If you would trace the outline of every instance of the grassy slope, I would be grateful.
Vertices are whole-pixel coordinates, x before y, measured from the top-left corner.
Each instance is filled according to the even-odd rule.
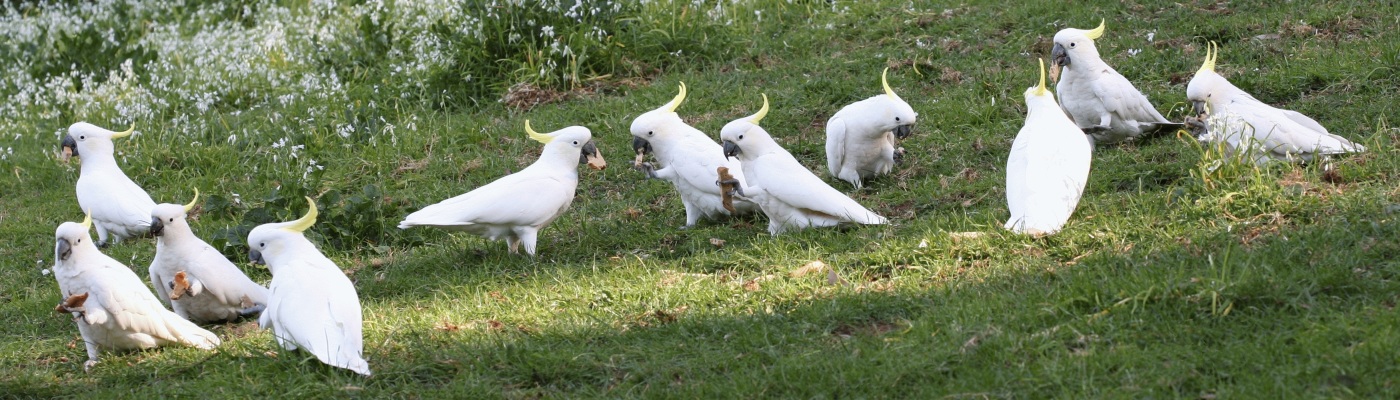
[[[10,243],[2,249],[0,368],[5,392],[22,395],[233,394],[408,396],[718,396],[740,394],[793,397],[907,396],[1036,397],[1194,397],[1204,394],[1338,397],[1395,395],[1400,320],[1395,314],[1400,160],[1392,146],[1397,54],[1395,5],[1343,1],[1305,7],[1267,3],[1196,3],[1073,9],[1054,3],[1009,9],[986,6],[857,6],[845,15],[817,14],[815,25],[834,24],[835,30],[808,29],[801,10],[773,11],[728,62],[670,70],[644,84],[519,113],[493,104],[465,113],[406,108],[376,111],[397,122],[418,114],[421,136],[400,135],[397,146],[344,145],[307,135],[307,151],[328,166],[316,190],[354,191],[371,180],[382,182],[386,196],[420,206],[448,197],[527,164],[538,150],[519,130],[526,117],[542,131],[577,123],[590,127],[614,166],[603,172],[586,171],[573,210],[544,231],[536,260],[508,255],[504,243],[424,231],[414,246],[326,249],[355,279],[365,308],[367,353],[376,376],[366,380],[275,349],[269,336],[248,323],[214,328],[227,342],[218,352],[172,349],[110,356],[91,374],[83,374],[73,323],[49,311],[57,298],[53,279],[38,272],[52,262],[52,228],[73,218],[75,168],[39,155],[57,140],[24,136],[0,186],[0,232]],[[1035,56],[1046,57],[1057,22],[1090,28],[1100,16],[1108,19],[1108,34],[1098,43],[1103,55],[1174,119],[1180,119],[1185,81],[1199,65],[1204,41],[1222,42],[1221,72],[1265,102],[1298,110],[1375,151],[1339,162],[1342,183],[1326,182],[1319,167],[1280,166],[1207,179],[1194,175],[1200,154],[1186,142],[1170,138],[1098,151],[1085,199],[1064,233],[1037,241],[998,230],[1006,212],[1002,188],[1004,157],[1023,118],[1022,91],[1035,82]],[[684,216],[671,189],[624,167],[630,117],[668,101],[680,80],[692,88],[680,114],[706,133],[754,110],[761,90],[775,103],[764,125],[812,169],[823,170],[821,123],[841,105],[879,92],[875,74],[889,64],[892,86],[921,113],[907,164],[852,196],[895,221],[891,226],[814,230],[769,238],[761,216],[677,230]],[[264,147],[190,146],[149,126],[147,134],[122,143],[156,156],[122,164],[159,201],[184,202],[191,186],[256,203],[277,183],[296,180],[301,171],[274,171]],[[788,277],[789,271],[817,258],[835,267],[847,284],[827,285],[825,276]],[[109,253],[143,271],[154,246],[141,241],[117,246]],[[204,216],[193,224],[202,235],[239,222],[238,211]],[[983,239],[955,240],[945,232],[988,231]],[[420,170],[399,167],[427,160]]]

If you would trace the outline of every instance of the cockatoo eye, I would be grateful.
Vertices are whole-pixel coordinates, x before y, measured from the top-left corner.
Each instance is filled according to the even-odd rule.
[[[653,136],[654,135],[654,131],[650,131],[646,134],[649,136]]]
[[[85,136],[81,136],[80,135],[79,140],[85,140]]]
[[[171,218],[170,219],[169,217],[168,222],[173,222],[173,217]]]
[[[901,121],[900,117],[895,117],[896,122],[897,122]]]
[[[1076,43],[1072,42],[1070,44],[1071,49],[1072,48],[1076,47]]]
[[[738,139],[740,140],[744,139],[744,135],[740,134],[742,135],[738,135]]]
[[[580,144],[579,143],[578,141],[573,141],[572,144],[576,146]]]
[[[266,247],[265,242],[263,242],[259,244],[260,249],[261,248],[265,248]]]

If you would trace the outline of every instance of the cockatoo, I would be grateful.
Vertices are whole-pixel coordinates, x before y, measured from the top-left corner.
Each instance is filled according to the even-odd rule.
[[[185,345],[207,350],[220,346],[220,339],[214,334],[166,309],[130,268],[100,252],[88,233],[93,221],[90,215],[81,223],[65,222],[56,229],[55,264],[52,271],[58,283],[63,300],[58,307],[59,312],[72,313],[85,344],[88,358],[84,365],[86,370],[97,364],[99,352],[144,349],[175,344]]]
[[[250,279],[221,253],[196,236],[186,220],[186,213],[194,207],[198,199],[197,189],[194,198],[188,205],[159,204],[151,212],[151,234],[157,238],[155,257],[149,268],[150,279],[160,299],[169,303],[175,313],[186,319],[200,323],[225,322],[262,311],[267,304],[268,290]]]
[[[1366,151],[1365,147],[1333,134],[1313,119],[1294,111],[1275,108],[1259,101],[1214,71],[1218,50],[1213,53],[1208,49],[1206,59],[1187,87],[1187,96],[1196,114],[1207,114],[1208,132],[1197,137],[1200,141],[1223,143],[1231,153],[1251,158],[1260,163],[1273,159],[1294,162],[1305,162],[1321,156]]]
[[[1014,140],[1007,163],[1006,193],[1011,216],[1005,225],[1005,229],[1038,236],[1052,234],[1060,230],[1077,207],[1089,175],[1093,145],[1077,126],[1068,118],[1056,102],[1053,94],[1046,91],[1044,62],[1040,61],[1040,84],[1027,89],[1024,95],[1028,110],[1025,124]]]
[[[793,156],[772,139],[768,132],[758,125],[770,108],[765,94],[763,107],[753,115],[732,121],[722,128],[721,134],[723,154],[727,157],[738,157],[748,186],[735,185],[737,194],[758,204],[769,219],[769,232],[774,236],[791,229],[832,226],[844,223],[885,224],[886,220],[830,186],[797,161]],[[717,182],[727,184],[735,184],[738,182]]]
[[[863,186],[862,180],[889,173],[897,160],[903,153],[903,149],[897,147],[896,140],[908,137],[918,114],[889,87],[886,76],[888,67],[881,76],[885,93],[846,106],[831,117],[826,124],[826,152],[829,172],[834,176],[851,183],[858,189]]]
[[[572,126],[545,135],[534,131],[526,120],[525,128],[529,137],[545,145],[538,160],[521,171],[506,176],[466,193],[423,208],[407,216],[398,226],[402,229],[417,226],[429,226],[472,233],[492,239],[505,238],[511,253],[518,253],[518,249],[523,243],[525,252],[531,256],[535,255],[538,232],[568,209],[574,197],[579,178],[576,164],[585,163],[596,169],[602,169],[606,165],[591,138],[590,130],[581,126]]]
[[[1102,20],[1100,26],[1092,30],[1068,28],[1058,32],[1053,39],[1052,59],[1055,64],[1064,68],[1056,88],[1061,106],[1078,127],[1091,136],[1096,144],[1110,144],[1134,139],[1156,133],[1173,131],[1182,128],[1183,124],[1170,122],[1157,111],[1144,95],[1125,78],[1101,59],[1094,42],[1104,33],[1105,26]]]
[[[68,135],[62,140],[61,146],[66,154],[80,157],[80,176],[75,187],[80,208],[92,214],[99,238],[98,247],[128,238],[143,236],[149,232],[150,213],[155,203],[145,191],[124,174],[115,160],[113,140],[131,135],[135,127],[122,132],[115,132],[84,122],[79,122],[70,126]]]
[[[350,370],[365,376],[371,375],[371,370],[362,356],[363,345],[361,305],[354,285],[335,263],[326,257],[302,233],[315,223],[318,213],[315,203],[308,197],[309,208],[305,216],[295,221],[263,224],[249,232],[250,260],[255,263],[267,265],[272,275],[267,306],[259,318],[259,326],[272,330],[275,342],[288,351],[304,349],[326,364]]]
[[[649,177],[671,182],[679,193],[686,212],[686,227],[694,226],[701,217],[714,219],[732,214],[722,205],[720,188],[714,184],[717,167],[728,167],[736,181],[744,182],[738,162],[723,157],[721,146],[708,136],[684,122],[675,111],[685,99],[687,92],[685,83],[679,85],[679,94],[670,102],[661,107],[638,116],[631,124],[630,131],[633,136],[633,147],[640,159],[645,153],[653,153],[661,168],[657,169],[650,163],[635,164]],[[749,201],[733,201],[734,214],[745,214],[754,212],[759,208]]]

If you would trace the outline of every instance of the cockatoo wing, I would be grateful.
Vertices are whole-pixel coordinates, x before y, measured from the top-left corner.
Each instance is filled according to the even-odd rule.
[[[845,147],[847,131],[846,123],[844,119],[839,117],[833,117],[828,122],[826,128],[826,153],[828,170],[834,176],[838,176],[845,161]]]
[[[1006,191],[1009,211],[1011,215],[1011,219],[1006,227],[1010,230],[1012,222],[1022,218],[1025,214],[1026,206],[1025,196],[1027,192],[1026,181],[1031,155],[1031,150],[1034,144],[1028,127],[1023,127],[1014,140],[1007,163],[1007,174]]]
[[[187,274],[204,283],[204,292],[200,296],[213,296],[221,303],[234,307],[240,305],[243,296],[247,295],[254,303],[266,303],[266,289],[255,283],[249,278],[221,253],[200,240],[192,246],[192,251],[183,269]]]
[[[114,174],[102,174],[102,176],[80,176],[80,182],[76,188],[80,206],[97,220],[110,223],[117,223],[134,229],[149,228],[152,208],[156,205],[147,193],[119,171]],[[132,232],[128,234],[140,234],[140,232]]]
[[[1137,123],[1147,123],[1168,122],[1151,104],[1149,100],[1124,77],[1116,72],[1106,73],[1096,80],[1093,87],[1095,95],[1102,100],[1105,110],[1110,113],[1116,118]]]
[[[577,181],[570,181],[547,175],[522,175],[518,173],[503,178],[469,192],[423,208],[409,215],[401,222],[400,227],[417,226],[446,226],[480,224],[491,224],[521,226],[537,226],[551,220],[567,209],[572,200]]]
[[[297,265],[288,265],[289,276],[276,278],[281,283],[296,283],[287,287],[278,286],[273,289],[277,309],[269,308],[266,312],[275,311],[273,324],[291,337],[283,340],[289,340],[327,364],[368,374],[368,367],[360,355],[363,349],[361,305],[352,283],[339,270],[335,265],[311,265],[306,261],[296,261]]]
[[[760,176],[749,177],[751,182],[756,182],[775,199],[807,212],[826,214],[842,220],[865,224],[882,224],[886,222],[884,218],[870,211],[839,191],[831,187],[787,154],[774,154],[760,157],[752,161],[758,164],[749,170]]]
[[[110,320],[99,322],[89,319],[93,325],[104,325],[109,329],[145,334],[160,340],[188,345],[204,349],[216,347],[220,342],[217,336],[165,309],[161,303],[130,269],[113,260],[100,266],[92,267],[92,277],[100,282],[90,285],[89,299],[84,306],[91,314],[93,305],[106,311]]]
[[[1255,100],[1249,99],[1230,102],[1227,111],[1233,113],[1247,124],[1246,129],[1251,129],[1253,137],[1262,143],[1265,149],[1277,154],[1336,154],[1354,151],[1357,146],[1343,138],[1328,133],[1324,130],[1318,131],[1298,122],[1284,111]],[[1308,119],[1313,125],[1317,123]]]

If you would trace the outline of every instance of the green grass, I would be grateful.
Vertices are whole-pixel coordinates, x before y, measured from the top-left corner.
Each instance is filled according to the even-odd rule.
[[[626,9],[607,22],[612,39],[573,42],[596,61],[534,74],[542,59],[519,53],[476,53],[467,41],[444,46],[457,58],[409,75],[390,72],[417,59],[407,37],[440,28],[403,23],[371,26],[348,5],[320,9],[308,2],[190,5],[167,13],[133,8],[92,18],[91,29],[7,38],[0,144],[0,322],[0,393],[16,397],[253,396],[324,397],[790,397],[1031,398],[1396,397],[1400,383],[1400,282],[1400,155],[1394,150],[1400,43],[1397,4],[1343,0],[1316,4],[1246,1],[1084,5],[1044,2],[1007,6],[893,2],[758,1],[694,6],[664,2]],[[366,355],[375,374],[367,379],[327,367],[304,354],[281,352],[254,322],[210,327],[226,342],[216,351],[176,348],[108,355],[88,374],[73,322],[50,311],[60,297],[51,275],[54,227],[81,218],[73,191],[77,167],[57,161],[58,132],[79,119],[118,129],[134,121],[139,134],[117,143],[123,168],[159,202],[185,203],[196,186],[207,196],[191,226],[263,283],[270,274],[246,264],[245,234],[255,224],[299,217],[303,193],[319,198],[323,219],[308,233],[355,281],[364,307]],[[1037,240],[1005,233],[1004,157],[1024,118],[1023,91],[1036,82],[1036,57],[1048,57],[1050,37],[1065,24],[1088,29],[1107,18],[1102,54],[1173,120],[1183,118],[1185,86],[1211,40],[1222,44],[1218,71],[1264,102],[1299,111],[1372,151],[1335,161],[1330,176],[1321,165],[1204,169],[1212,159],[1188,140],[1167,137],[1097,151],[1086,193],[1070,224],[1059,235]],[[631,118],[668,101],[681,80],[691,89],[680,115],[706,133],[757,109],[760,91],[774,102],[764,126],[810,168],[892,222],[889,226],[809,230],[770,238],[763,217],[704,223],[686,231],[680,201],[669,186],[628,169]],[[591,128],[612,168],[584,172],[573,208],[541,233],[537,258],[509,255],[504,243],[430,230],[396,230],[402,215],[529,165],[539,148],[522,133],[525,118],[542,132],[576,124]],[[879,93],[878,73],[888,65],[892,87],[921,114],[905,163],[859,192],[825,174],[822,125],[840,106]],[[286,43],[267,51],[203,53],[187,40],[202,32],[265,32],[302,16],[321,16],[334,34],[311,46],[309,26],[284,24]],[[138,239],[106,250],[144,275],[154,242]],[[85,15],[81,4],[11,11],[6,20],[36,26],[61,11]],[[483,47],[519,31],[532,40],[539,31],[515,20],[483,24]],[[498,100],[518,81],[554,101],[523,109]],[[819,259],[838,273],[792,276],[793,270]],[[513,13],[561,22],[560,11],[543,6]],[[228,49],[260,42],[222,35]],[[981,238],[957,238],[948,233],[985,231]]]

